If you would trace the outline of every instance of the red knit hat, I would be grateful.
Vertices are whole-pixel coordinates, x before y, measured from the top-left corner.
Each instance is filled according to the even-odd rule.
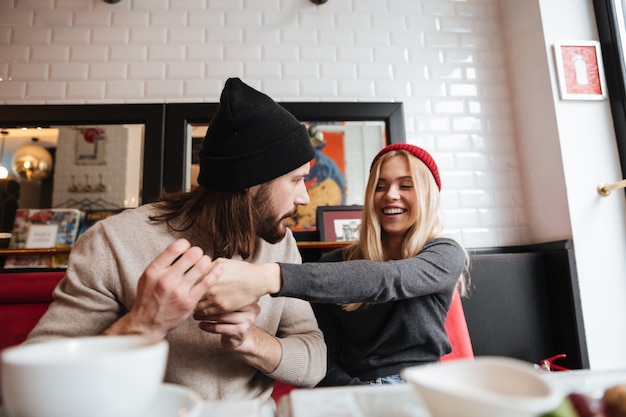
[[[384,147],[374,158],[370,167],[370,171],[374,164],[382,155],[391,151],[396,151],[400,150],[405,151],[413,155],[422,161],[430,170],[440,191],[441,189],[441,182],[437,166],[431,155],[425,150],[417,146],[405,143],[396,143]]]

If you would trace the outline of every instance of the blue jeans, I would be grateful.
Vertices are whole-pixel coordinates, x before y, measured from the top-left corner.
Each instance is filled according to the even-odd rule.
[[[400,384],[404,383],[404,382],[399,375],[388,375],[390,376],[376,378],[369,381],[367,383],[371,385],[395,384]]]

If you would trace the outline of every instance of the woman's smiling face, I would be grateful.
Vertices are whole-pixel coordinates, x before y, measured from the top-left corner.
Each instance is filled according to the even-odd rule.
[[[413,179],[407,159],[403,156],[395,156],[384,162],[381,168],[379,178],[374,195],[374,208],[383,230],[387,235],[394,236],[403,236],[410,227],[414,225],[417,217],[417,197]]]

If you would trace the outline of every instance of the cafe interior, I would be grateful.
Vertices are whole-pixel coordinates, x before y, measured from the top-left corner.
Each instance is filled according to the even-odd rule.
[[[470,334],[471,356],[504,356],[540,364],[545,359],[559,357],[554,363],[571,370],[612,371],[626,368],[626,335],[614,326],[626,313],[626,203],[622,182],[626,165],[626,90],[622,39],[625,11],[621,0],[317,0],[204,0],[192,1],[160,0],[11,0],[0,3],[0,160],[2,257],[50,255],[50,249],[15,247],[10,243],[16,209],[122,210],[154,201],[163,192],[196,188],[198,150],[227,78],[238,77],[276,100],[307,126],[312,140],[323,140],[347,182],[344,195],[319,197],[310,189],[312,203],[290,221],[304,262],[315,262],[325,251],[346,245],[339,234],[328,235],[319,206],[360,207],[371,158],[386,144],[407,142],[426,148],[438,162],[442,181],[441,199],[444,233],[458,240],[470,252],[471,295],[461,301],[459,326]],[[0,334],[6,335],[0,348],[20,343],[46,309],[63,269],[26,266],[0,269]],[[572,49],[584,57],[585,77],[568,60]],[[570,91],[571,79],[591,89]]]

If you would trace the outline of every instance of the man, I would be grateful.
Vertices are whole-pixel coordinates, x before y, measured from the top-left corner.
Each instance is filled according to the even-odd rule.
[[[214,268],[210,258],[227,257],[252,263],[281,261],[300,263],[301,259],[292,234],[285,226],[285,220],[296,212],[297,207],[310,201],[304,184],[314,153],[305,127],[270,98],[232,77],[226,82],[217,111],[210,123],[200,154],[199,186],[191,191],[166,195],[157,203],[144,205],[98,222],[83,234],[74,245],[66,275],[54,292],[55,301],[30,335],[27,342],[62,336],[67,337],[96,334],[145,334],[169,340],[170,352],[166,381],[191,387],[209,400],[226,399],[270,398],[275,379],[294,385],[313,386],[326,374],[326,348],[309,304],[297,299],[263,297],[256,303],[235,312],[214,316],[193,315],[196,305],[215,281],[221,267]]]

